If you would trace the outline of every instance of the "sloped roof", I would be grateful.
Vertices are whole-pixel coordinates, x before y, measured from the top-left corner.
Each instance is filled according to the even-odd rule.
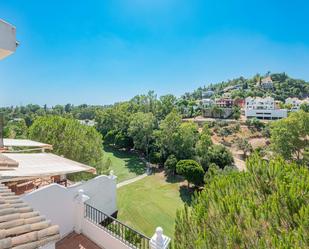
[[[272,80],[270,76],[268,76],[264,78],[261,80],[261,83],[272,83]]]
[[[51,153],[5,153],[4,155],[11,159],[12,159],[19,163],[18,167],[12,170],[6,170],[0,171],[0,175],[3,177],[36,177],[49,176],[60,175],[79,172],[85,171],[90,172],[95,172],[94,168],[81,163],[64,158]]]
[[[26,139],[14,139],[4,138],[3,141],[5,147],[31,147],[48,148],[52,148],[52,146],[48,144],[42,143],[39,142]]]
[[[0,184],[0,249],[6,249],[10,248],[15,249],[34,249],[56,240],[60,239],[59,230],[59,226],[55,225],[51,225],[51,222],[47,220],[24,202],[3,184]]]

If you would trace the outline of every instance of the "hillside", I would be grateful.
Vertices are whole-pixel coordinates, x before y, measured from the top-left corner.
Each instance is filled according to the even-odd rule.
[[[244,98],[250,96],[261,96],[259,97],[271,96],[278,100],[284,101],[287,97],[296,97],[301,99],[309,96],[309,82],[304,81],[306,80],[291,78],[285,73],[275,73],[263,75],[257,74],[251,78],[247,78],[241,77],[235,79],[224,81],[220,83],[212,84],[199,88],[192,93],[187,93],[183,96],[188,99],[192,99],[196,100],[201,98],[203,91],[211,90],[215,93],[213,97],[218,97],[222,96],[225,92],[229,92],[232,98],[238,98],[236,97]],[[273,83],[273,88],[268,90],[262,89],[259,85],[259,81],[268,76],[270,76]],[[233,89],[226,91],[224,90],[235,87],[238,89]]]

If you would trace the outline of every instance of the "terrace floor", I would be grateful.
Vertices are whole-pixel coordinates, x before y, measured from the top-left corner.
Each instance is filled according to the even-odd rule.
[[[56,249],[104,249],[98,246],[88,238],[82,234],[77,234],[73,232],[58,242],[56,244]]]

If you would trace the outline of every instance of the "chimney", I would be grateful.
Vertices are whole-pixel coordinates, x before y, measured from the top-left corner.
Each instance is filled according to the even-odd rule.
[[[0,113],[0,149],[3,149],[4,148],[3,137],[3,133],[4,121],[4,117],[3,113]]]

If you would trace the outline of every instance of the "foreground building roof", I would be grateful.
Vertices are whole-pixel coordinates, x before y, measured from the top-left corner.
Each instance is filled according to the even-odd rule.
[[[4,146],[7,147],[32,147],[45,148],[52,149],[52,146],[49,144],[41,143],[39,142],[26,139],[14,139],[4,138],[3,141]]]
[[[0,249],[6,249],[10,248],[15,249],[34,249],[60,239],[59,228],[57,225],[51,225],[51,222],[47,220],[24,202],[3,184],[0,184]]]
[[[18,162],[17,162],[14,160],[0,153],[0,170],[8,170],[12,169],[16,167],[18,167]]]
[[[2,182],[7,181],[7,178],[13,178],[14,180],[17,178],[43,177],[48,176],[63,175],[71,173],[81,172],[85,171],[90,172],[95,172],[94,168],[81,163],[64,158],[51,153],[1,153],[6,157],[18,163],[18,167],[13,169],[0,171],[0,174],[2,178]]]

